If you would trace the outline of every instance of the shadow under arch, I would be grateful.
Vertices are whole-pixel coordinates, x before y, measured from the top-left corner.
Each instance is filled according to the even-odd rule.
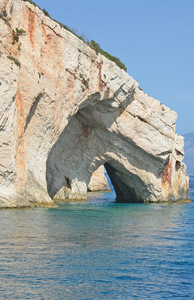
[[[110,164],[107,161],[104,165],[104,166],[111,181],[113,187],[116,194],[116,201],[126,203],[131,202],[129,203],[143,202],[143,199],[141,202],[137,197],[137,195],[134,187],[131,186],[131,187],[126,184],[122,179],[122,177],[119,171]]]

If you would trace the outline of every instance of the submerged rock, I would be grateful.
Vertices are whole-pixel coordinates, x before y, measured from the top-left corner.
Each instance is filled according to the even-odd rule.
[[[39,8],[25,1],[1,0],[0,31],[0,182],[0,206],[5,207],[37,205],[53,205],[53,199],[86,199],[88,186],[92,173],[104,164],[116,191],[118,201],[134,202],[153,202],[185,199],[189,198],[188,178],[183,160],[183,138],[175,133],[175,129],[177,114],[139,89],[136,81],[114,63],[92,49],[85,43],[45,15]]]

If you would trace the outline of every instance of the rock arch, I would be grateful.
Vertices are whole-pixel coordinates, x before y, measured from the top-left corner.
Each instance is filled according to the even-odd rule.
[[[165,196],[162,182],[164,175],[163,171],[168,164],[170,157],[170,149],[161,152],[160,149],[155,149],[159,154],[156,156],[141,147],[125,134],[122,132],[128,130],[134,131],[134,125],[136,128],[139,121],[141,130],[145,129],[147,125],[150,130],[150,125],[146,121],[142,121],[141,117],[133,116],[135,123],[131,122],[131,127],[125,127],[127,122],[131,117],[131,105],[142,93],[139,89],[135,89],[119,106],[114,97],[100,101],[99,94],[91,95],[90,100],[85,103],[72,118],[69,123],[60,136],[57,142],[52,148],[48,156],[47,163],[47,186],[50,197],[54,199],[60,198],[75,199],[87,199],[87,188],[91,177],[93,173],[100,165],[104,164],[115,190],[117,197],[117,201],[128,202],[146,202],[163,201]],[[148,140],[151,146],[154,142],[151,138],[156,138],[158,131],[154,127],[154,137],[148,136],[149,132],[145,133],[141,132],[143,140]],[[167,136],[159,134],[157,144],[162,143],[162,138],[168,141],[168,146],[172,147],[173,143]],[[177,173],[177,160],[173,168]],[[170,196],[173,201],[174,196],[172,193]]]
[[[5,0],[0,4],[0,38],[1,42],[0,69],[0,178],[0,207],[17,207],[35,205],[53,205],[53,199],[62,192],[65,198],[76,199],[85,199],[89,180],[93,172],[101,165],[105,165],[115,187],[118,201],[127,201],[150,202],[189,199],[189,188],[185,165],[182,162],[184,155],[183,147],[184,143],[183,138],[175,133],[175,129],[177,114],[139,89],[136,81],[114,63],[92,49],[85,43],[44,14],[39,8],[26,1]],[[17,27],[26,33],[19,35],[14,41],[14,33]]]

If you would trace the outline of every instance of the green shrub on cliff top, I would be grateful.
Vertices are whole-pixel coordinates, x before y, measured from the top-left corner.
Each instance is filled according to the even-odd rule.
[[[47,17],[51,18],[50,14],[45,10],[47,9],[42,9],[42,10]]]
[[[81,40],[86,43],[93,49],[95,50],[97,54],[99,53],[101,54],[110,60],[116,63],[116,65],[120,67],[120,68],[125,70],[126,72],[127,70],[127,69],[125,65],[120,60],[120,59],[114,56],[113,56],[107,52],[102,49],[99,44],[92,40],[89,42],[87,41],[85,37],[79,35],[74,31],[76,30],[71,29],[67,26],[55,20],[54,21],[56,22],[63,28],[67,30],[76,36]],[[40,9],[40,7],[33,2],[34,1],[28,0],[22,0],[25,2],[29,2],[35,6],[38,6]],[[52,19],[48,12],[44,9],[42,9],[42,10],[46,16],[50,17]]]
[[[102,49],[98,43],[97,43],[93,40],[91,40],[90,44],[91,48],[95,50],[97,54],[100,53],[106,57],[107,58],[115,62],[120,68],[125,70],[126,72],[127,70],[127,69],[125,65],[120,61],[120,59],[114,56],[113,56],[107,52]]]
[[[22,0],[25,2],[29,2],[35,6],[38,6],[36,3],[30,0]]]

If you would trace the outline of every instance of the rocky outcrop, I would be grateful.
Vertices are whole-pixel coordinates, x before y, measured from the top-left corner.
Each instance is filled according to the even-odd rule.
[[[137,82],[113,62],[98,54],[78,38],[45,15],[39,8],[25,1],[3,0],[1,4],[0,31],[0,154],[0,207],[42,205],[53,205],[53,199],[65,198],[70,199],[87,199],[87,188],[93,173],[100,165],[105,165],[116,191],[118,201],[136,202],[152,202],[185,199],[189,198],[188,178],[183,162],[183,138],[175,133],[176,113],[140,90]]]
[[[108,181],[104,173],[104,167],[102,164],[92,175],[92,176],[88,185],[88,190],[92,192],[97,191],[111,191],[110,187],[109,186]]]

